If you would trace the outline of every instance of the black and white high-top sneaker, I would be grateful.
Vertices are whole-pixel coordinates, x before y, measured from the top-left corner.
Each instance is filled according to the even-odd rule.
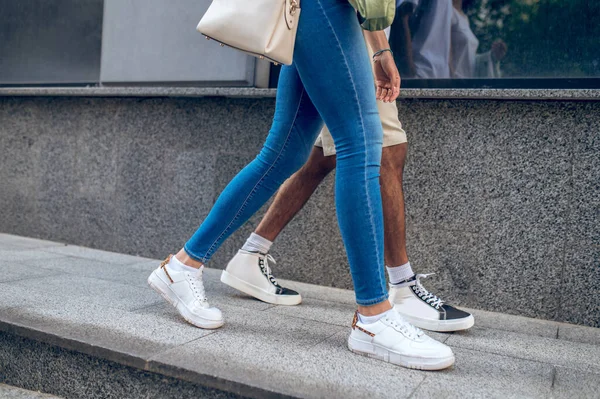
[[[474,319],[472,315],[447,304],[441,299],[424,288],[419,279],[429,276],[431,274],[417,274],[413,278],[398,284],[390,285],[389,300],[396,310],[399,313],[412,324],[420,328],[432,331],[445,332],[464,330],[474,326]]]
[[[239,250],[229,263],[227,267],[223,272],[221,276],[221,281],[229,286],[265,302],[280,305],[296,305],[302,302],[301,295],[297,292],[280,286],[272,274],[271,269],[271,265],[275,265],[275,261],[271,255]]]

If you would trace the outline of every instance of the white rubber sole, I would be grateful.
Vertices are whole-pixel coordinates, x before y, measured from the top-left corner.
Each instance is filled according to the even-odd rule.
[[[411,324],[419,328],[431,331],[440,332],[449,332],[465,330],[471,328],[474,324],[474,317],[471,315],[466,318],[454,320],[431,320],[414,317],[403,313],[396,308],[397,312]]]
[[[215,321],[200,317],[191,312],[184,302],[180,300],[176,293],[171,289],[167,283],[159,277],[156,270],[148,277],[147,282],[152,289],[158,293],[168,302],[175,307],[179,314],[189,323],[197,327],[205,329],[215,329],[223,326],[224,320]]]
[[[411,369],[424,370],[428,370],[432,371],[445,369],[451,366],[455,363],[455,359],[454,355],[444,358],[424,358],[407,356],[393,351],[387,348],[368,342],[358,340],[350,336],[348,340],[348,347],[350,351],[357,354],[377,359],[386,362]]]
[[[300,304],[302,301],[301,295],[278,295],[267,292],[258,287],[255,286],[240,279],[227,271],[223,271],[221,275],[221,282],[235,289],[262,301],[268,303],[279,305],[291,306]]]

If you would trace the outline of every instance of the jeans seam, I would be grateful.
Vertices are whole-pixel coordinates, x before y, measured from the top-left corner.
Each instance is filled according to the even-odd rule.
[[[205,259],[196,255],[192,252],[191,252],[187,246],[187,243],[186,243],[183,248],[186,253],[188,256],[196,261],[204,263],[203,259]]]
[[[294,117],[284,143],[276,158],[271,164],[268,169],[257,182],[248,195],[238,210],[236,214],[225,229],[222,232],[219,236],[211,245],[200,262],[204,263],[207,257],[210,256],[215,246],[229,230],[234,222],[238,219],[241,213],[261,183],[268,175],[280,158],[282,153],[287,147],[287,143],[296,122],[305,92],[303,87]]]
[[[349,77],[353,88],[355,101],[358,108],[358,114],[360,117],[363,133],[365,153],[364,169],[365,177],[365,196],[367,200],[367,205],[370,221],[371,219],[371,234],[375,242],[376,240],[376,233],[373,229],[375,222],[372,210],[372,204],[367,185],[367,168],[369,151],[367,149],[366,131],[363,118],[361,105],[357,94],[356,85],[352,76],[348,62],[343,50],[339,39],[333,27],[329,18],[324,10],[320,0],[316,0],[323,15],[327,21],[327,23],[334,36],[348,72]],[[377,276],[378,282],[380,283],[380,287],[385,286],[381,278],[381,274],[378,269]],[[375,244],[375,250],[378,263],[381,256],[379,249]],[[381,263],[378,267],[383,267]]]
[[[378,298],[366,300],[362,300],[358,301],[357,299],[357,304],[361,306],[369,306],[377,304],[383,302],[387,299],[389,298],[389,294],[386,293],[386,294]]]

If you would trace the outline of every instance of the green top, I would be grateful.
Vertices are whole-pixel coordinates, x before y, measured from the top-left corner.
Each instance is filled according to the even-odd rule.
[[[351,5],[357,10],[361,26],[366,30],[373,31],[383,30],[392,24],[395,16],[396,6],[396,0],[348,0]]]

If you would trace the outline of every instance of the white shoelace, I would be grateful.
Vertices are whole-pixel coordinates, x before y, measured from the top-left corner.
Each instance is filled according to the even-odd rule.
[[[271,283],[277,287],[280,287],[274,276],[272,274],[271,267],[270,269],[269,262],[276,266],[276,262],[274,258],[269,254],[263,255],[261,253],[261,258],[263,261],[262,263],[263,267],[263,271],[266,276]]]
[[[427,274],[417,274],[416,277],[415,291],[417,295],[427,303],[434,307],[438,309],[444,304],[443,300],[427,290],[423,286],[420,281],[421,278],[426,278],[436,273],[431,273]]]
[[[393,327],[402,333],[407,337],[411,339],[416,339],[422,336],[424,333],[422,330],[414,326],[407,321],[400,315],[393,311],[392,315],[386,316],[385,320]]]
[[[207,302],[207,300],[203,283],[202,276],[203,270],[203,266],[201,266],[197,273],[187,272],[186,273],[189,279],[195,297],[198,301],[203,302]]]

